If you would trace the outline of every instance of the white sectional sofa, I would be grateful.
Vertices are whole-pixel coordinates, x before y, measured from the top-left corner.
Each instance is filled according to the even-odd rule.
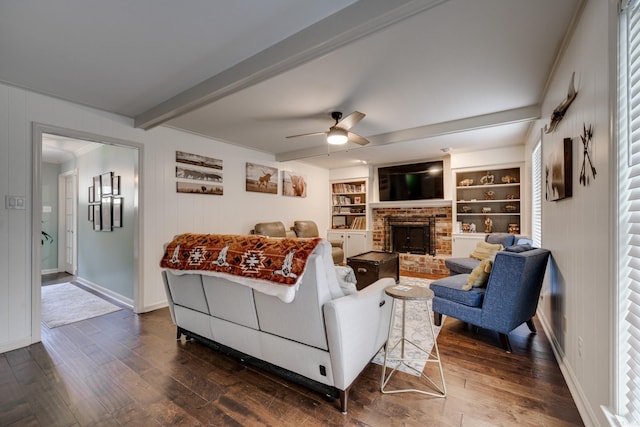
[[[308,259],[306,268],[292,301],[288,303],[278,297],[259,291],[244,280],[244,284],[237,283],[234,277],[211,276],[204,272],[186,272],[163,269],[164,282],[172,318],[177,327],[177,338],[184,336],[202,341],[218,350],[275,371],[289,379],[303,384],[330,397],[339,397],[341,411],[346,413],[349,389],[358,376],[385,343],[388,331],[392,302],[384,292],[385,287],[394,285],[393,278],[382,279],[359,291],[346,295],[336,278],[329,241],[322,240]]]

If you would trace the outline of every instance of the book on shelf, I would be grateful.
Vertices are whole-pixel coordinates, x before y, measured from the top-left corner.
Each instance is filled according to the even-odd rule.
[[[365,229],[366,227],[366,218],[364,217],[358,217],[354,218],[351,224],[351,229]]]
[[[333,193],[365,193],[365,185],[363,184],[335,183],[337,184],[333,184]]]

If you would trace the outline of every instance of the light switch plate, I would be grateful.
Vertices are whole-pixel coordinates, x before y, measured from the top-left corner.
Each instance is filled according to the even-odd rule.
[[[5,196],[5,208],[8,209],[18,210],[22,210],[26,209],[25,197],[21,196],[14,196],[9,195]]]

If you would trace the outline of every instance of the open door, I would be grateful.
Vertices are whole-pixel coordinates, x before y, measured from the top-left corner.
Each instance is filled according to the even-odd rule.
[[[59,268],[64,271],[73,275],[77,274],[77,171],[75,170],[61,175],[59,179],[59,236],[60,236],[58,249],[59,257]]]

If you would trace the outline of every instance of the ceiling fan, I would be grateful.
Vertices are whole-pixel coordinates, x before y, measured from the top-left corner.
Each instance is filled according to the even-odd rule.
[[[350,141],[360,145],[365,145],[369,143],[367,139],[359,135],[348,131],[366,116],[365,114],[355,111],[343,118],[341,112],[335,111],[331,113],[331,117],[335,120],[335,124],[329,128],[329,130],[325,132],[317,132],[287,136],[286,138],[293,138],[318,135],[326,135],[327,142],[332,145],[339,145],[344,144]]]

